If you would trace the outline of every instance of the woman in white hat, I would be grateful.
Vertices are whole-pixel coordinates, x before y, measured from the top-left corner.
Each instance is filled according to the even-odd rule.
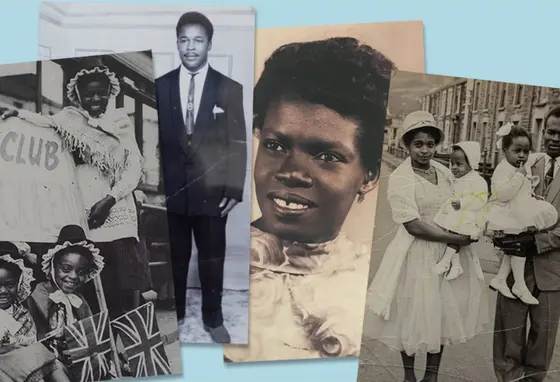
[[[410,155],[389,177],[388,198],[394,220],[399,226],[396,236],[388,247],[368,292],[368,311],[375,313],[365,321],[364,331],[368,337],[376,339],[401,352],[405,381],[416,381],[414,370],[415,355],[427,352],[426,370],[422,381],[437,381],[442,354],[444,346],[464,342],[482,330],[482,326],[489,322],[488,305],[486,301],[484,281],[477,278],[470,245],[472,241],[469,236],[446,231],[433,223],[433,219],[439,209],[452,195],[452,175],[448,168],[433,160],[437,145],[443,140],[444,134],[430,113],[422,111],[410,113],[404,120],[401,142]],[[452,282],[434,272],[434,267],[445,253],[448,243],[460,246],[465,271]]]

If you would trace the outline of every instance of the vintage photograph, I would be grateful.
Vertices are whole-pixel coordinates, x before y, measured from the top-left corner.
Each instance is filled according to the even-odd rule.
[[[253,147],[253,214],[251,226],[250,333],[248,346],[224,345],[224,358],[227,363],[358,356],[359,350],[376,201],[376,195],[390,77],[395,64],[424,71],[422,22],[389,23],[321,26],[300,28],[259,29],[257,33],[257,82],[254,90]],[[404,55],[403,47],[410,48]]]
[[[0,66],[0,168],[3,175],[0,187],[0,381],[95,381],[182,373],[177,319],[174,308],[172,271],[162,177],[158,148],[158,127],[151,51],[50,60]]]
[[[399,71],[392,77],[378,197],[369,286],[367,294],[358,381],[550,381],[559,379],[560,357],[556,342],[560,312],[560,226],[557,219],[560,206],[560,177],[556,177],[560,152],[560,90],[545,87]]]
[[[175,304],[181,333],[181,343],[223,343],[248,344],[249,253],[251,206],[251,125],[253,104],[255,15],[253,8],[195,7],[178,4],[140,4],[64,2],[43,2],[41,6],[39,52],[44,57],[76,56],[147,49],[153,51],[160,133],[165,199],[162,205],[167,211],[173,268]]]

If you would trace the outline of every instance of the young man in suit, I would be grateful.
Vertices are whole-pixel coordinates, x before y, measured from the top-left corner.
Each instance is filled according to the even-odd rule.
[[[526,305],[518,299],[510,299],[498,293],[496,309],[494,335],[494,369],[499,382],[519,380],[528,381],[543,381],[547,374],[555,347],[555,343],[560,315],[560,224],[558,223],[547,231],[531,234],[527,233],[508,236],[494,243],[507,254],[526,257],[525,278],[529,290],[538,299],[539,305]],[[535,189],[535,193],[543,197],[560,212],[560,176],[558,172],[560,168],[560,107],[550,111],[545,120],[544,143],[546,154],[532,166],[532,175],[538,175],[540,180]],[[507,284],[511,287],[513,282],[511,274]],[[526,327],[529,318],[529,328]]]
[[[202,312],[204,328],[216,343],[230,343],[230,336],[224,326],[221,307],[226,240],[226,223],[228,214],[242,199],[246,170],[247,149],[246,144],[246,128],[243,107],[243,89],[241,85],[215,70],[208,63],[208,52],[212,49],[213,25],[207,17],[197,12],[188,12],[181,16],[176,26],[177,47],[182,63],[180,67],[169,72],[156,80],[161,148],[175,289],[176,309],[180,322],[184,319],[186,304],[186,282],[191,254],[193,233],[198,251],[199,276],[202,290]]]

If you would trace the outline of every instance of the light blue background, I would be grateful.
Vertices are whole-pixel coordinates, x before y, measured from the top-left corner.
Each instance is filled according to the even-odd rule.
[[[560,0],[525,1],[517,0],[287,0],[230,0],[189,2],[165,1],[192,5],[253,6],[257,9],[257,27],[269,27],[391,21],[423,20],[425,29],[426,67],[428,73],[460,76],[554,87],[560,87],[560,35],[558,27],[560,16]],[[357,374],[357,359],[282,362],[278,363],[261,363],[224,366],[220,346],[198,345],[182,347],[184,376],[149,379],[154,382],[301,382],[355,382]],[[0,64],[37,60],[38,6],[40,0],[0,0]]]

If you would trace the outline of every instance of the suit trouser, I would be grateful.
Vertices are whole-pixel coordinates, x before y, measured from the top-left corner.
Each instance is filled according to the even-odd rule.
[[[170,242],[177,314],[179,319],[185,317],[187,279],[192,249],[192,240],[193,234],[198,251],[198,268],[202,294],[202,315],[203,323],[211,328],[223,325],[222,304],[223,277],[226,247],[226,227],[227,217],[211,216],[186,216],[167,212],[170,236]]]
[[[532,259],[528,257],[525,270],[525,278],[528,289],[540,301],[538,305],[526,305],[518,299],[510,299],[498,293],[495,317],[493,352],[495,374],[499,382],[507,382],[516,380],[529,381],[544,381],[553,355],[560,314],[560,291],[540,291],[536,284]],[[514,281],[511,274],[507,282],[510,288]],[[529,317],[529,328],[526,322]],[[519,379],[524,375],[525,379]]]

